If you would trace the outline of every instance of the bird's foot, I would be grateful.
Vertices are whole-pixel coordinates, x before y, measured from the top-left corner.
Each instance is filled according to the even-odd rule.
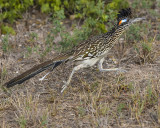
[[[46,74],[41,78],[38,80],[41,81],[45,79],[45,78],[50,72],[49,72]]]
[[[68,84],[66,81],[63,81],[64,85],[62,87],[61,93],[63,93],[66,88],[67,88]]]
[[[116,74],[121,73],[126,73],[127,71],[127,70],[120,68],[118,68]]]
[[[39,78],[39,81],[43,81],[44,80],[46,76],[41,77],[43,78]]]

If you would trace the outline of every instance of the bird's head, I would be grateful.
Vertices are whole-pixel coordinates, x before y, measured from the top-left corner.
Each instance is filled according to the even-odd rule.
[[[122,26],[126,27],[124,26],[129,26],[134,23],[145,19],[144,17],[140,18],[132,18],[132,13],[130,8],[126,8],[128,9],[124,9],[120,10],[117,16],[118,16],[117,19],[118,23],[117,21],[117,26],[120,27],[124,27]]]

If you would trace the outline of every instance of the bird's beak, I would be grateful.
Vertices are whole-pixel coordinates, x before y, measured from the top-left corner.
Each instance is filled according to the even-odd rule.
[[[136,18],[131,20],[130,22],[133,23],[143,20],[147,19],[144,17],[141,18]]]

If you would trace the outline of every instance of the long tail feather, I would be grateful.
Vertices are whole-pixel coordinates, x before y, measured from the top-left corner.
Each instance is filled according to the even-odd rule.
[[[20,84],[29,79],[40,73],[45,70],[49,68],[52,68],[53,69],[60,65],[62,63],[66,61],[67,60],[60,60],[58,61],[51,60],[47,61],[34,67],[29,70],[27,70],[27,71],[12,79],[4,84],[4,87],[5,85],[8,89],[9,88],[17,84]]]

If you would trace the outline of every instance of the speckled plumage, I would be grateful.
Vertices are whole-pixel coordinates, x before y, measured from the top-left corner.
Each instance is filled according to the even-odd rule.
[[[62,93],[67,86],[68,86],[75,71],[79,70],[79,69],[87,67],[92,66],[98,62],[99,60],[99,67],[100,71],[116,71],[120,69],[104,69],[102,68],[102,64],[104,60],[104,58],[117,41],[120,36],[129,26],[135,22],[142,20],[144,18],[140,18],[130,19],[131,15],[131,9],[129,8],[127,9],[123,9],[118,13],[117,18],[117,25],[109,32],[95,36],[84,41],[78,45],[73,48],[71,52],[65,54],[61,54],[61,55],[56,57],[53,59],[36,66],[29,70],[14,78],[8,82],[4,84],[7,87],[11,87],[17,84],[20,84],[25,81],[29,79],[39,73],[47,69],[52,67],[53,69],[60,65],[61,63],[65,63],[69,61],[75,64],[75,66],[68,80],[63,87],[62,92],[61,90]]]

